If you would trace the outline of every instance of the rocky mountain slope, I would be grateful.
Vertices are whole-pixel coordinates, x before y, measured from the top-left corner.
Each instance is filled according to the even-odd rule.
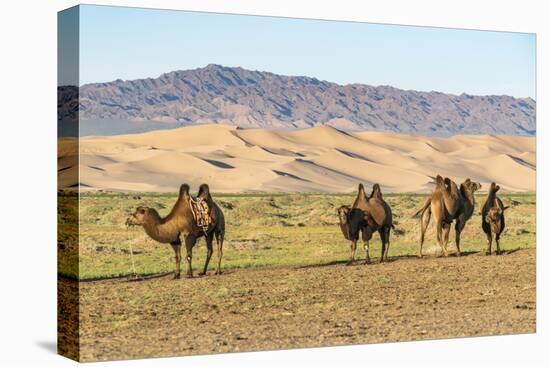
[[[316,124],[325,124],[345,130],[375,130],[441,136],[460,134],[495,134],[534,135],[536,131],[535,120],[535,101],[530,98],[516,98],[509,96],[474,96],[466,94],[454,95],[437,92],[421,92],[410,90],[402,90],[388,86],[375,87],[362,84],[341,85],[304,76],[285,76],[267,72],[247,70],[239,67],[225,67],[218,65],[209,65],[200,69],[170,72],[155,78],[88,84],[80,87],[80,108],[81,118],[87,120],[106,120],[155,121],[159,123],[186,124],[222,123],[250,128],[288,129],[310,127]]]

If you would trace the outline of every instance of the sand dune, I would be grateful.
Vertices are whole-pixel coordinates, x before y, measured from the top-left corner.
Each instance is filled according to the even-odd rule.
[[[351,192],[360,181],[369,186],[377,181],[386,192],[424,192],[432,190],[435,175],[439,173],[460,182],[467,176],[485,185],[496,180],[507,191],[534,191],[536,176],[535,138],[508,136],[455,136],[447,139],[413,135],[372,132],[344,132],[329,126],[316,126],[312,128],[290,131],[276,131],[257,129],[243,129],[225,125],[203,125],[136,134],[101,137],[83,137],[80,141],[80,163],[76,158],[73,141],[61,139],[59,145],[59,181],[65,187],[76,185],[74,171],[78,166],[82,188],[124,191],[173,191],[183,182],[189,183],[194,189],[202,182],[208,182],[215,192],[283,191],[308,191]]]

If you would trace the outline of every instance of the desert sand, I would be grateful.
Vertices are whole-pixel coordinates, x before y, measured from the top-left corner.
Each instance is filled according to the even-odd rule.
[[[441,174],[461,183],[466,176],[485,185],[494,180],[506,191],[534,191],[536,182],[536,139],[532,137],[481,135],[459,135],[448,138],[441,138],[381,132],[344,132],[329,126],[319,125],[311,128],[291,131],[277,131],[258,129],[243,129],[227,125],[210,124],[136,134],[94,137],[81,137],[80,142],[80,160],[77,164],[74,140],[63,138],[59,140],[59,182],[62,187],[77,185],[75,171],[79,170],[81,188],[86,189],[98,189],[118,191],[149,191],[160,192],[173,191],[183,183],[189,183],[193,189],[203,182],[209,183],[214,192],[292,191],[303,192],[352,192],[361,181],[368,186],[378,182],[385,192],[426,192],[432,190],[435,174]]]

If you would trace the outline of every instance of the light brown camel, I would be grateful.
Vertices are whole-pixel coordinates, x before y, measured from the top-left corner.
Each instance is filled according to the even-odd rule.
[[[475,192],[481,188],[481,184],[478,182],[473,182],[468,178],[461,184],[459,192],[461,200],[460,205],[453,218],[456,220],[455,227],[455,240],[457,251],[456,255],[461,256],[460,248],[461,234],[468,220],[472,217],[475,205]],[[422,249],[426,231],[431,217],[431,199],[432,195],[430,195],[421,209],[415,213],[413,217],[421,216],[421,236],[419,253],[419,257],[422,257]],[[452,181],[447,178],[443,180],[446,189],[452,186]]]
[[[425,237],[425,233],[429,224],[432,213],[434,217],[434,223],[437,235],[437,241],[441,248],[444,256],[448,256],[447,246],[449,238],[449,234],[452,222],[459,214],[464,207],[463,199],[455,182],[448,178],[443,179],[441,175],[437,175],[436,180],[436,186],[426,201],[423,207],[412,216],[415,217],[421,215],[421,233],[419,253],[418,256],[422,258],[422,250]],[[460,239],[458,239],[457,245],[460,246]],[[457,255],[461,251],[457,248]],[[463,227],[464,222],[460,231]]]
[[[460,248],[461,238],[461,234],[464,229],[467,222],[472,216],[474,211],[475,205],[475,192],[479,190],[483,186],[478,182],[474,182],[467,178],[460,186],[460,193],[462,200],[462,206],[461,208],[455,217],[456,221],[455,226],[455,240],[457,252],[456,255],[461,256]]]
[[[206,235],[207,243],[207,254],[204,269],[199,275],[205,275],[212,252],[212,239],[215,232],[220,228],[224,228],[223,215],[219,216],[217,221],[213,221],[207,231],[203,231],[197,224],[191,210],[189,188],[188,184],[183,184],[180,188],[178,198],[171,211],[166,217],[162,218],[155,209],[141,206],[136,209],[136,211],[127,218],[126,224],[130,226],[142,226],[149,237],[161,243],[170,243],[175,253],[176,269],[174,277],[176,279],[180,278],[181,248],[184,242],[187,254],[187,276],[192,277],[193,275],[191,262],[192,258],[192,250],[198,238]],[[220,251],[223,241],[223,233],[215,235],[221,237],[221,244],[217,244]],[[220,273],[221,254],[219,254],[218,269],[216,275]]]
[[[390,207],[383,199],[379,184],[374,185],[371,195],[367,198],[363,185],[359,184],[357,196],[352,206],[352,209],[360,209],[363,213],[364,226],[363,229],[363,238],[366,255],[366,263],[370,262],[369,249],[369,243],[375,230],[379,232],[382,244],[380,262],[387,261],[390,243],[390,232],[393,227],[392,211]]]
[[[497,197],[496,193],[499,191],[500,187],[493,182],[491,184],[488,196],[482,208],[482,228],[487,237],[487,246],[486,255],[492,255],[492,246],[493,234],[495,234],[495,239],[497,247],[496,253],[497,255],[501,253],[500,244],[500,236],[504,230],[505,224],[504,211],[509,207],[503,205],[501,199]]]

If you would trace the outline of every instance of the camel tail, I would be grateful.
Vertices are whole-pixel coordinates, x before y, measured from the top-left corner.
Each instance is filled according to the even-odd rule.
[[[425,203],[423,207],[419,210],[413,214],[412,218],[417,218],[421,217],[431,204],[431,200],[432,199],[428,198]]]

